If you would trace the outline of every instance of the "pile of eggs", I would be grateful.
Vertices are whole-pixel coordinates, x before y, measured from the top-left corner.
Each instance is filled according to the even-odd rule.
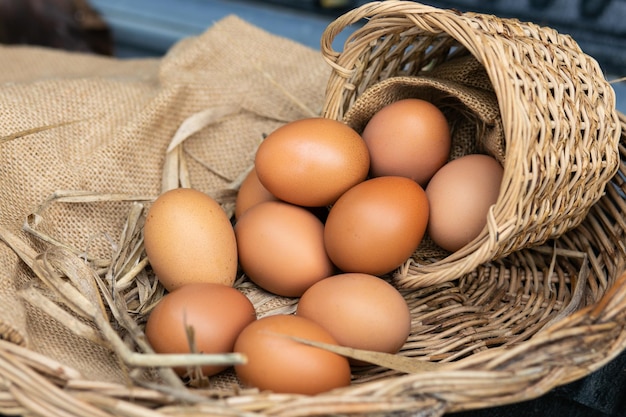
[[[361,135],[340,121],[323,118],[309,118],[288,123],[270,133],[257,150],[254,168],[242,184],[237,197],[234,225],[219,204],[207,195],[194,189],[174,189],[159,196],[147,213],[144,231],[145,250],[156,276],[168,292],[154,308],[147,320],[145,331],[148,340],[157,353],[243,353],[248,362],[234,367],[242,384],[276,392],[314,394],[350,384],[352,367],[368,364],[299,342],[296,338],[378,352],[398,353],[411,332],[411,311],[401,293],[383,277],[411,258],[426,234],[441,248],[454,252],[474,239],[485,226],[489,207],[497,201],[503,174],[502,166],[491,156],[476,154],[450,159],[451,140],[449,124],[442,112],[431,103],[418,99],[404,99],[384,107],[371,118]],[[240,268],[256,286],[279,296],[298,298],[295,315],[279,314],[258,318],[250,300],[232,285]],[[208,377],[224,370],[224,366],[204,366],[201,371]],[[181,377],[189,370],[176,368]]]

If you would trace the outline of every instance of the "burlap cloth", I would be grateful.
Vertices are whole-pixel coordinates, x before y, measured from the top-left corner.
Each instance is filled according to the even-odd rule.
[[[235,17],[228,17],[212,25],[204,34],[180,41],[162,58],[123,60],[32,47],[0,46],[0,60],[3,64],[0,73],[0,225],[40,252],[43,245],[22,231],[25,219],[54,192],[61,190],[79,190],[100,193],[116,193],[156,196],[160,191],[165,151],[181,123],[195,113],[217,106],[234,106],[239,110],[195,134],[185,142],[191,184],[202,191],[212,192],[228,185],[251,165],[256,147],[262,136],[287,121],[319,113],[323,100],[329,69],[318,52],[288,40],[271,35]],[[108,350],[77,336],[20,295],[34,280],[32,273],[6,244],[0,242],[0,337],[26,347],[77,369],[88,379],[122,382],[124,376],[114,355]],[[113,240],[121,233],[128,211],[128,204],[58,204],[50,207],[40,227],[50,235],[96,257],[111,257]]]

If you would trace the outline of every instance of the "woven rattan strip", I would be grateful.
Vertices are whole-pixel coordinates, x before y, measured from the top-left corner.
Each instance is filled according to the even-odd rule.
[[[0,412],[10,414],[84,416],[187,415],[194,413],[229,416],[236,415],[300,416],[351,413],[378,415],[400,412],[426,416],[439,416],[445,412],[499,405],[533,398],[555,387],[583,377],[607,363],[626,348],[626,251],[622,243],[626,237],[625,201],[626,193],[626,137],[622,136],[620,144],[620,169],[609,183],[606,192],[579,226],[548,244],[518,251],[502,260],[483,265],[456,281],[404,292],[413,316],[412,333],[399,355],[438,364],[441,368],[407,374],[376,367],[355,372],[352,387],[310,398],[305,396],[263,393],[243,389],[229,373],[214,379],[211,389],[200,389],[182,393],[142,378],[143,383],[125,384],[87,380],[77,370],[7,341],[0,341],[0,364],[3,390]],[[262,315],[293,311],[293,302],[273,297],[244,280],[236,285],[248,295]],[[136,305],[137,292],[129,288],[128,305]]]
[[[352,386],[314,396],[268,393],[241,386],[232,371],[186,386],[156,365],[141,365],[151,350],[143,344],[142,327],[150,310],[164,293],[142,255],[142,223],[149,200],[144,194],[159,188],[161,172],[142,170],[129,181],[136,195],[57,192],[16,231],[5,217],[0,225],[3,254],[20,262],[14,267],[20,283],[14,294],[29,307],[14,316],[28,319],[27,332],[10,322],[0,327],[5,340],[0,340],[0,414],[41,416],[154,417],[199,415],[248,416],[407,415],[441,417],[444,413],[506,404],[531,399],[597,370],[626,349],[626,148],[626,116],[614,111],[613,94],[592,59],[581,54],[573,41],[550,30],[492,16],[464,15],[407,2],[370,3],[336,20],[323,39],[325,56],[334,69],[328,84],[325,114],[342,120],[357,100],[379,82],[397,77],[413,77],[458,59],[473,59],[483,66],[493,89],[480,83],[469,86],[495,92],[504,135],[503,156],[510,184],[490,227],[501,235],[480,240],[461,254],[431,264],[433,274],[423,274],[413,261],[389,279],[399,284],[412,313],[411,334],[392,364],[354,369]],[[74,92],[105,79],[107,90],[127,91],[106,78],[129,84],[137,71],[143,75],[141,86],[133,89],[142,105],[157,96],[146,118],[135,119],[118,133],[124,140],[106,148],[115,168],[133,174],[138,164],[160,156],[184,116],[207,108],[206,93],[183,87],[194,80],[193,71],[174,77],[199,59],[208,74],[225,76],[223,66],[212,72],[207,52],[223,52],[224,38],[253,54],[262,50],[253,43],[272,44],[271,53],[296,54],[309,65],[300,77],[290,78],[302,62],[291,63],[290,71],[282,72],[285,62],[273,68],[316,104],[314,81],[325,74],[310,75],[315,63],[310,54],[230,18],[204,38],[185,41],[170,53],[157,73],[157,62],[137,62],[124,69],[114,62],[95,62],[89,73],[100,67],[107,70],[96,80],[65,74]],[[265,83],[273,88],[248,99],[245,112],[223,118],[208,131],[223,140],[211,158],[225,163],[241,138],[242,120],[265,129],[301,114],[268,79],[269,75],[232,62],[227,62],[250,81],[241,92]],[[118,236],[106,236],[115,249],[97,256],[71,249],[71,245],[51,238],[53,231],[70,240],[50,223],[63,210],[68,230],[87,215],[116,220]],[[40,139],[78,147],[88,132],[70,124],[61,126],[62,137],[54,136],[49,126],[37,119],[45,128],[42,136],[16,127],[30,143],[3,135],[0,147],[13,150],[26,167],[44,157],[52,170],[63,155],[32,152]],[[294,312],[296,299],[278,297],[261,290],[243,276],[234,284],[251,299],[259,316]],[[37,331],[51,344],[71,340],[80,345],[74,350],[101,360],[93,364],[69,354],[53,358],[28,347]],[[222,184],[215,194],[225,208],[232,207],[233,189],[223,190],[223,179],[191,157],[194,142],[185,149],[189,164],[196,161],[192,177]],[[339,55],[329,51],[328,42],[336,31],[365,16],[370,20]],[[152,88],[166,82],[171,76],[176,88],[154,95]],[[146,157],[133,159],[127,148],[132,139]],[[442,74],[434,81],[424,77],[429,92],[440,91]],[[20,199],[29,191],[16,180],[16,189]],[[275,114],[263,100],[282,103]],[[237,160],[237,172],[245,171],[248,161]],[[477,108],[466,100],[460,114]],[[80,110],[93,103],[83,94]],[[39,79],[35,88],[55,89]],[[75,142],[63,142],[68,134],[77,134]],[[470,252],[478,254],[470,263],[464,261]],[[251,146],[240,153],[249,157]],[[520,57],[524,64],[508,61]],[[206,84],[196,80],[195,89]]]
[[[234,380],[214,381],[218,388],[191,391],[184,395],[153,386],[127,385],[86,380],[75,370],[7,341],[0,341],[0,363],[3,393],[0,412],[10,414],[84,416],[187,415],[192,412],[227,416],[238,415],[299,416],[350,413],[385,416],[394,411],[423,416],[439,416],[445,412],[500,405],[534,398],[558,386],[583,377],[610,361],[626,348],[626,251],[621,243],[626,239],[626,220],[623,216],[626,196],[626,137],[622,137],[620,145],[620,170],[611,180],[604,195],[580,225],[549,244],[519,251],[503,260],[484,265],[457,281],[404,292],[413,316],[412,334],[400,354],[418,361],[430,361],[441,364],[440,369],[409,374],[377,368],[370,368],[354,375],[354,384],[348,388],[314,397],[256,392],[239,388]],[[247,283],[238,283],[239,287],[248,294],[262,314],[291,311],[288,304],[269,296]]]
[[[584,54],[574,40],[551,29],[512,19],[438,9],[407,1],[371,2],[344,15],[330,25],[322,38],[322,53],[334,70],[330,77],[323,114],[328,117],[345,120],[358,130],[362,128],[364,115],[356,115],[353,109],[367,90],[392,77],[430,76],[438,78],[438,68],[469,54],[483,66],[497,99],[504,141],[496,148],[505,150],[504,158],[492,151],[493,156],[503,159],[504,177],[499,198],[492,211],[487,226],[475,240],[455,253],[427,259],[418,253],[396,276],[398,284],[406,287],[427,286],[454,279],[483,263],[509,254],[521,248],[543,243],[576,226],[604,191],[604,186],[618,168],[617,145],[620,129],[615,110],[614,93],[594,59]],[[333,39],[344,29],[363,20],[367,22],[352,34],[340,52],[333,50]]]

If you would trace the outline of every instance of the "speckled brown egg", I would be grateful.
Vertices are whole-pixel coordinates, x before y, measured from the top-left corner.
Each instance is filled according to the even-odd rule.
[[[188,188],[178,188],[163,193],[154,202],[147,213],[144,229],[145,250],[151,266],[160,282],[167,290],[171,291],[185,284],[201,282],[209,282],[227,285],[232,285],[236,276],[238,264],[236,243],[234,231],[227,214],[215,200],[203,192]]]
[[[150,344],[157,353],[191,353],[189,334],[191,335],[195,346],[195,352],[216,354],[232,352],[235,341],[243,329],[256,319],[255,309],[247,297],[235,288],[219,284],[202,283],[185,285],[164,296],[151,312],[146,323],[145,334]],[[221,365],[207,366],[200,367],[205,376],[215,375],[228,367]],[[187,372],[186,367],[178,367],[174,369],[180,376]]]
[[[268,135],[258,148],[255,159],[256,170],[259,180],[269,192],[284,201],[301,206],[320,207],[331,204],[345,191],[365,179],[368,173],[370,160],[367,147],[359,134],[347,125],[341,122],[325,118],[307,118],[285,124]]]
[[[237,194],[235,206],[235,218],[238,219],[249,208],[261,202],[268,201],[274,201],[278,200],[275,196],[268,191],[260,182],[256,173],[256,169],[253,168],[242,182]]]
[[[349,385],[351,381],[351,372],[348,360],[344,357],[323,349],[302,344],[289,337],[297,337],[313,341],[337,345],[335,339],[320,325],[308,319],[291,315],[274,315],[261,318],[247,326],[238,337],[234,347],[235,352],[244,354],[248,360],[246,364],[235,366],[236,374],[244,385],[278,393],[291,393],[313,395]]]
[[[493,157],[480,154],[473,154],[463,156],[447,163],[434,175],[426,189],[426,193],[430,202],[431,212],[428,227],[428,232],[433,241],[444,249],[453,252],[459,250],[476,238],[487,224],[487,218],[490,207],[497,202],[500,192],[500,188],[504,172],[502,165]]]
[[[440,109],[433,104],[425,100],[414,98],[409,98],[394,102],[382,108],[368,122],[362,134],[370,152],[372,176],[404,176],[414,180],[424,187],[437,170],[448,161],[451,145],[451,138],[450,129],[446,118]]]
[[[313,320],[330,332],[340,345],[378,352],[397,353],[404,344],[410,333],[411,327],[411,314],[405,299],[399,291],[388,282],[376,276],[360,273],[345,273],[332,276],[316,283],[303,294],[298,303],[296,315]],[[349,360],[354,364],[363,365],[361,361]]]
[[[236,224],[235,229],[241,267],[247,276],[260,287],[275,294],[291,297],[298,297],[312,284],[333,274],[335,269],[325,250],[324,243],[324,225],[315,215],[305,208],[280,201],[271,201],[258,204],[246,211]]]
[[[397,176],[387,176],[369,179],[355,186],[342,195],[331,208],[325,224],[324,239],[326,250],[332,262],[343,272],[360,272],[375,275],[380,275],[390,272],[408,260],[421,242],[425,233],[429,214],[429,205],[424,191],[421,186],[409,178]]]

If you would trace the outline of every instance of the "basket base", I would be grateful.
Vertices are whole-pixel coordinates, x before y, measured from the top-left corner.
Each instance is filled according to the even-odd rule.
[[[450,417],[499,417],[503,416],[512,417],[542,416],[559,417],[622,417],[626,409],[626,399],[623,395],[626,390],[626,350],[608,364],[582,379],[559,387],[536,399],[518,403],[496,407],[449,414]]]

